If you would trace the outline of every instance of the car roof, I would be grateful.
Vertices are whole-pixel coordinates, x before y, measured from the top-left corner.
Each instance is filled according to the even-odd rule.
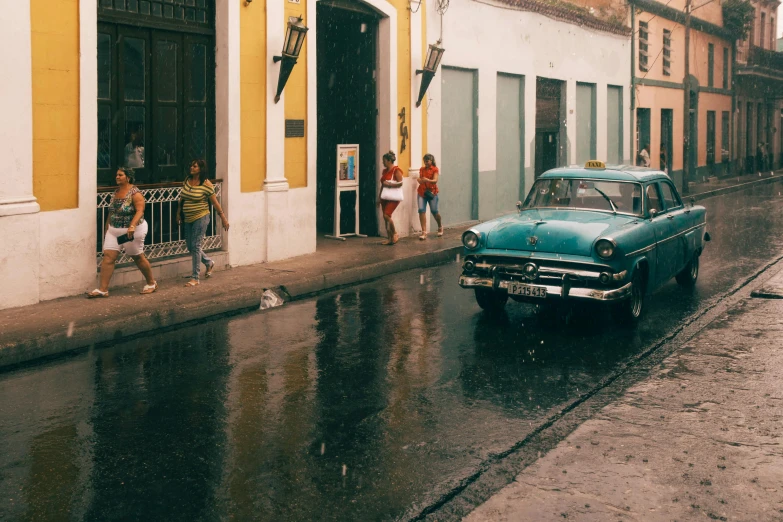
[[[661,171],[649,168],[626,165],[608,165],[604,168],[586,168],[575,165],[558,168],[550,170],[542,174],[538,179],[551,179],[555,178],[572,179],[596,179],[618,181],[624,181],[645,182],[660,179],[670,179],[668,175]]]

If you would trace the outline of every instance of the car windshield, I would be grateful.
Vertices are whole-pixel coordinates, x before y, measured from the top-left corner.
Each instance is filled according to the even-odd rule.
[[[640,215],[642,211],[641,198],[641,187],[639,183],[631,182],[611,181],[584,179],[561,179],[540,179],[536,182],[528,195],[523,208],[527,209],[560,207],[567,208],[606,211],[636,215]]]

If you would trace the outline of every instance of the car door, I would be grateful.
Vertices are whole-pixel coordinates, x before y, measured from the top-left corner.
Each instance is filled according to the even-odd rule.
[[[677,248],[671,238],[673,236],[674,226],[673,220],[667,214],[657,181],[645,186],[645,201],[650,217],[656,240],[655,271],[650,280],[657,287],[663,284],[674,275],[674,267],[677,261]]]
[[[671,246],[672,256],[672,275],[675,275],[684,268],[690,258],[685,232],[690,228],[691,219],[674,187],[670,181],[664,180],[659,182],[659,186],[665,209],[666,217],[672,223],[671,238],[669,242],[673,243]]]

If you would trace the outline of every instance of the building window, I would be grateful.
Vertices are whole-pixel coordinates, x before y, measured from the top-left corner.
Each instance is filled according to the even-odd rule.
[[[99,1],[97,50],[98,138],[97,178],[99,186],[114,185],[114,171],[119,165],[136,169],[136,182],[143,184],[179,181],[184,178],[187,165],[194,159],[204,159],[213,173],[215,164],[215,126],[214,77],[215,65],[213,17],[214,2],[203,0],[172,5],[168,2],[140,2],[117,0],[113,2]]]
[[[708,87],[714,87],[714,46],[711,42],[708,45]]]
[[[771,27],[770,34],[771,40],[769,49],[774,51],[776,47],[775,40],[775,29],[776,31],[775,19],[774,17],[770,17],[770,29]]]
[[[663,75],[667,76],[671,76],[671,31],[664,28],[663,33]]]
[[[648,23],[640,21],[639,24],[639,70],[643,72],[648,72],[648,44],[649,34]]]
[[[706,156],[707,165],[714,165],[716,157],[715,155],[716,137],[716,111],[707,111]]]
[[[722,83],[723,89],[729,89],[729,49],[724,47],[723,50],[723,55],[722,74],[723,72]]]
[[[730,136],[729,135],[729,111],[722,111],[721,126],[721,162],[725,164],[729,159]]]
[[[759,47],[766,48],[767,43],[765,38],[766,22],[765,17],[766,19],[766,14],[762,12],[760,22],[760,36]]]

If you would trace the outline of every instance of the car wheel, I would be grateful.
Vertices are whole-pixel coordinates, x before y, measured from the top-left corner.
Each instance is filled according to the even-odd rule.
[[[645,285],[641,270],[637,268],[634,272],[631,283],[631,293],[630,297],[614,305],[613,310],[613,314],[616,321],[622,324],[626,324],[635,325],[640,319],[644,311],[645,297]]]
[[[492,290],[481,288],[475,288],[475,294],[476,300],[479,306],[484,310],[490,312],[497,312],[503,310],[508,299],[508,293],[496,292]]]
[[[696,283],[699,273],[699,258],[698,253],[694,252],[692,259],[681,272],[676,275],[676,279],[677,283],[684,287],[693,287]]]

